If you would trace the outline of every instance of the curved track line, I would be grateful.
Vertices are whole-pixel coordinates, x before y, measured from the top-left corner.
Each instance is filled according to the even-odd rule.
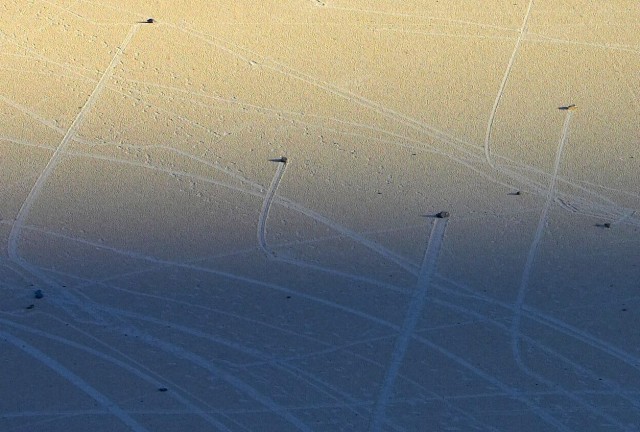
[[[605,412],[589,404],[581,397],[573,392],[567,392],[567,390],[559,388],[557,394],[563,394],[589,410],[589,411],[604,418],[612,424],[614,424],[625,430],[625,426],[609,415]],[[509,334],[509,327],[501,322],[487,317],[476,312],[448,302],[434,299],[436,303],[463,313],[472,315],[477,317],[481,317],[486,321],[492,323]],[[547,348],[543,345],[527,336],[523,336],[524,339],[537,346],[544,351],[558,357],[583,373],[587,373],[592,378],[597,378],[595,374],[587,370],[552,350]],[[183,328],[172,323],[172,327],[177,329],[182,328],[182,331],[209,339],[211,337],[197,330],[194,331],[188,328]],[[288,362],[295,359],[279,358],[267,363],[272,364],[279,363],[286,367]],[[307,376],[306,380],[309,384],[314,385],[310,382],[316,380],[313,375],[309,376],[306,372],[293,367],[297,372]],[[139,319],[148,320],[161,324],[165,324],[168,322],[156,320],[150,317],[144,317],[136,315]],[[607,384],[611,388],[613,392],[620,392],[619,386]],[[357,403],[357,401],[346,394],[342,396],[346,398],[352,403]],[[630,401],[636,405],[635,401],[624,395],[620,395],[624,398]],[[320,381],[319,385],[326,386],[326,383]],[[119,315],[119,310],[112,310]],[[388,424],[393,428],[394,424]],[[550,388],[555,388],[555,386],[550,386]],[[452,406],[453,410],[457,408]],[[286,371],[290,372],[287,367]],[[380,366],[378,363],[372,362],[376,364]],[[247,367],[248,365],[242,366]]]
[[[268,364],[281,371],[305,383],[310,387],[339,402],[339,398],[332,393],[333,392],[346,399],[352,404],[360,402],[349,394],[337,388],[333,385],[319,378],[315,375],[297,366],[291,364],[289,360],[276,357],[271,354],[265,353],[257,349],[242,345],[230,340],[173,322],[164,320],[160,320],[149,316],[108,306],[103,306],[97,305],[98,309],[108,312],[114,316],[125,317],[159,325],[160,326],[170,325],[174,330],[193,336],[236,350],[259,360],[256,364]],[[232,367],[238,368],[238,364],[231,364]],[[355,414],[364,414],[352,409]],[[242,369],[247,369],[248,365],[243,365]],[[285,407],[279,411],[289,411]],[[191,353],[191,351],[185,350],[185,352]],[[270,409],[269,405],[264,409]],[[243,391],[240,387],[238,390]],[[224,372],[232,376],[232,374]],[[395,428],[391,423],[391,427]]]
[[[272,258],[276,256],[276,253],[267,245],[266,236],[266,224],[272,202],[278,188],[287,166],[287,160],[284,159],[278,162],[278,166],[275,173],[269,188],[266,193],[257,226],[257,234],[259,247],[267,257]]]
[[[591,347],[609,355],[621,361],[627,365],[635,369],[640,371],[640,358],[636,357],[629,353],[571,325],[550,316],[539,310],[523,304],[522,311],[522,315],[557,332],[562,333]],[[515,308],[513,304],[494,299],[480,293],[475,292],[474,290],[464,285],[447,278],[438,275],[438,279],[463,290],[467,292],[466,294],[452,289],[443,287],[441,284],[434,284],[435,288],[448,294],[472,298],[493,305],[499,306],[509,311],[515,312]]]
[[[634,429],[629,429],[628,425],[623,423],[605,411],[590,403],[577,392],[568,390],[564,387],[534,372],[523,366],[519,365],[523,372],[546,386],[559,396],[561,395],[573,401],[584,408],[592,414],[601,417],[609,423],[625,431],[634,432]],[[574,368],[574,369],[595,382],[602,379],[599,375],[550,348],[534,338],[526,335],[521,335],[521,338],[539,349],[547,355],[555,358]],[[492,318],[488,315],[482,314],[450,302],[437,299],[433,299],[434,303],[453,310],[482,319],[486,322],[491,324],[510,335],[510,327],[497,320]],[[600,383],[609,387],[610,392],[630,402],[633,406],[638,407],[639,401],[624,394],[624,392],[617,383],[607,380]]]
[[[373,101],[298,70],[249,49],[241,47],[218,37],[211,36],[193,29],[188,29],[176,26],[171,26],[182,32],[190,35],[218,48],[219,49],[245,61],[251,61],[250,56],[260,57],[262,67],[322,89],[336,96],[358,105],[362,106],[387,118],[394,120],[423,133],[459,149],[475,147],[473,144],[427,124],[417,119],[388,107],[381,103]],[[245,56],[226,45],[231,45],[235,49],[249,53]]]
[[[518,37],[515,43],[514,48],[498,91],[488,122],[484,145],[485,158],[488,164],[495,169],[495,165],[491,158],[490,149],[490,144],[495,117],[502,97],[515,60],[521,44],[526,33],[527,26],[534,0],[530,0]]]
[[[444,131],[439,130],[415,118],[408,116],[390,108],[381,103],[370,100],[300,71],[278,62],[270,58],[266,58],[259,53],[198,31],[170,25],[179,31],[189,34],[230,54],[249,62],[249,57],[256,56],[262,59],[262,66],[266,68],[325,90],[330,93],[371,110],[421,132],[454,148],[476,159],[476,156],[471,150],[478,148],[472,143],[455,137]],[[543,187],[538,188],[534,181],[527,177],[506,168],[496,166],[490,155],[490,136],[495,115],[518,50],[526,33],[527,25],[533,5],[533,0],[530,0],[518,40],[507,69],[490,119],[484,146],[485,158],[491,167],[512,179],[523,183],[542,193]],[[487,174],[484,176],[495,182],[496,180]],[[455,160],[450,153],[445,155]],[[241,54],[237,51],[241,51],[247,55]]]
[[[113,364],[127,371],[155,387],[160,387],[166,383],[166,380],[157,379],[152,376],[125,362],[103,352],[72,340],[30,327],[15,323],[11,321],[0,318],[1,323],[29,333],[34,334],[73,348],[83,351]],[[197,415],[219,430],[231,432],[232,431],[223,424],[209,415],[206,411],[196,406],[187,399],[173,390],[168,396],[183,404],[192,413]]]
[[[80,377],[68,369],[56,360],[31,345],[24,340],[14,336],[8,332],[0,330],[0,338],[20,349],[48,367],[99,403],[102,407],[120,420],[135,432],[150,432],[138,423],[113,401],[90,385]]]
[[[177,345],[158,338],[144,332],[134,327],[127,327],[128,332],[137,336],[139,340],[149,345],[154,346],[168,353],[197,365],[226,382],[240,392],[246,395],[267,408],[273,414],[281,417],[301,431],[311,432],[312,431],[308,426],[282,406],[268,396],[263,394],[242,380],[231,374],[213,365],[211,361],[199,355],[184,349]]]
[[[269,188],[265,196],[258,223],[257,232],[259,247],[268,258],[273,259],[296,266],[301,267],[350,279],[381,286],[398,291],[404,292],[405,291],[389,284],[385,284],[367,277],[348,273],[292,258],[281,256],[276,253],[268,244],[266,238],[266,225],[270,209],[276,193],[286,168],[287,162],[280,161]]]
[[[550,356],[554,357],[567,364],[586,377],[595,381],[602,379],[600,375],[577,363],[529,336],[523,335],[522,338]],[[508,334],[510,333],[510,327],[498,320],[494,319],[489,316],[445,300],[433,299],[435,303],[447,308],[472,316],[477,319],[490,323]],[[368,340],[360,341],[349,344],[345,346],[334,346],[312,338],[316,342],[329,347],[320,351],[299,356],[286,357],[284,358],[280,357],[273,361],[267,361],[266,364],[280,363],[285,364],[291,361],[338,350],[342,350],[349,346],[367,342]],[[607,386],[613,394],[618,394],[638,408],[640,405],[640,401],[626,395],[624,390],[616,383],[606,378],[602,384]],[[580,397],[578,402],[596,414],[606,418],[610,423],[620,425],[623,430],[625,425],[620,424],[616,419],[612,418],[602,411],[590,405],[586,405]],[[361,357],[356,353],[352,354],[373,365],[382,366],[376,362],[370,362],[367,358]],[[130,292],[135,295],[144,295],[161,299],[168,300],[166,298],[152,295]],[[245,367],[264,364],[264,362],[259,362],[242,365]],[[403,380],[409,381],[421,388],[423,387],[415,383],[407,377],[403,377]],[[436,289],[446,292],[450,292],[435,284]],[[104,286],[113,289],[120,289],[114,286],[105,284]],[[559,389],[558,394],[568,392],[563,389]],[[575,398],[575,392],[571,392],[569,398]],[[247,319],[238,315],[237,319]],[[226,313],[221,310],[216,313]],[[381,338],[387,338],[391,336],[385,336]],[[175,329],[175,324],[171,324]],[[191,306],[198,307],[196,304]],[[177,303],[183,303],[178,300]],[[551,386],[552,389],[557,386]]]
[[[484,371],[465,359],[424,337],[414,335],[415,339],[427,347],[437,352],[446,358],[450,360],[500,389],[505,393],[505,397],[518,401],[525,405],[528,409],[542,420],[550,425],[554,426],[557,430],[567,432],[574,432],[558,420],[545,409],[535,402],[525,393],[503,382],[491,374]]]
[[[602,43],[597,43],[585,41],[580,41],[557,38],[538,33],[528,33],[527,42],[566,44],[572,45],[585,46],[602,49],[626,52],[630,52],[635,54],[639,54],[640,50],[630,45],[626,45]],[[532,38],[530,36],[538,37],[538,39]]]
[[[422,314],[426,301],[427,292],[435,269],[444,237],[448,219],[436,219],[430,234],[417,282],[417,287],[411,299],[406,316],[395,345],[388,368],[384,377],[374,410],[370,419],[369,431],[374,432],[381,431],[386,419],[386,407],[391,397],[395,382],[416,326]]]
[[[604,412],[598,409],[587,403],[581,398],[576,396],[572,393],[568,393],[565,389],[559,389],[559,392],[564,394],[571,399],[573,399],[579,404],[583,406],[595,414],[603,417],[607,419],[610,423],[618,425],[622,427],[622,425],[613,418]],[[288,361],[288,359],[277,358],[279,359],[274,359],[276,363],[281,363],[286,364]],[[496,324],[501,328],[505,328],[508,334],[508,327],[500,323]],[[522,337],[531,343],[531,339],[525,336]],[[313,380],[313,376],[308,376],[306,380]],[[570,361],[572,366],[577,367],[579,366]],[[540,347],[543,351],[548,352],[544,347]],[[274,361],[270,361],[267,363],[274,364]],[[462,312],[469,312],[466,309]],[[304,371],[297,370],[304,374]],[[445,305],[447,307],[449,306]],[[325,384],[321,383],[323,385]]]
[[[327,226],[343,236],[349,238],[397,264],[408,272],[417,273],[417,266],[405,258],[399,255],[379,244],[350,229],[343,226],[329,218],[296,202],[286,198],[274,196],[273,200],[284,207],[305,215]],[[249,194],[258,197],[263,198],[264,194],[260,191],[232,185],[205,177],[191,174],[187,172],[149,165],[140,162],[132,161],[105,156],[76,152],[67,152],[67,155],[86,158],[97,159],[120,163],[139,167],[160,172],[165,172],[169,174],[182,176],[199,180],[208,183],[217,185]]]
[[[138,30],[140,25],[137,24],[132,26],[128,33],[116,51],[110,63],[103,73],[98,83],[67,131],[42,172],[35,182],[26,198],[23,202],[19,210],[8,238],[8,254],[10,259],[22,266],[28,265],[20,256],[18,250],[18,244],[22,232],[22,228],[33,205],[39,196],[44,185],[60,162],[62,157],[70,143],[74,138],[89,112],[97,100],[119,62],[125,50]]]
[[[411,294],[409,289],[368,277],[360,275],[332,269],[332,268],[295,259],[285,258],[278,256],[278,260],[284,262],[300,267],[303,267],[352,280],[366,283],[377,287],[386,289],[406,295]],[[70,276],[83,281],[83,283],[75,287],[76,290],[105,283],[122,277],[154,271],[164,268],[172,267],[170,264],[163,264],[132,271],[118,274],[112,274],[111,276],[95,280],[89,279],[79,278],[75,275],[65,274],[65,276]],[[211,258],[221,258],[248,254],[254,252],[256,248],[248,248],[242,251],[218,254],[182,261],[174,261],[177,263],[197,265]],[[54,232],[39,228],[34,226],[26,225],[23,229],[40,233],[47,235],[80,243],[84,243],[86,240],[75,237]],[[285,242],[279,244],[285,246],[301,245],[339,238],[339,234],[334,236],[322,237],[314,240]],[[107,249],[119,254],[125,252],[122,250],[103,245]],[[0,221],[0,225],[12,225],[7,221]],[[100,250],[94,242],[90,244]],[[218,309],[216,313],[221,313]],[[13,272],[17,270],[12,268]],[[25,281],[28,280],[25,276]]]
[[[547,423],[554,426],[559,430],[570,432],[567,428],[550,414],[519,390],[510,386],[492,375],[475,366],[463,358],[424,337],[414,334],[413,338],[427,347],[439,353],[450,360],[500,389],[511,398],[524,404],[541,419]],[[369,314],[319,297],[300,293],[279,285],[235,274],[191,265],[179,265],[174,263],[174,265],[214,274],[240,281],[253,285],[291,294],[295,294],[299,297],[364,319],[395,331],[400,331],[400,326]],[[94,315],[100,312],[96,308],[92,308],[89,303],[84,302],[76,305],[82,309]],[[56,299],[51,300],[56,303],[61,303]],[[150,259],[154,262],[162,262],[158,260]]]
[[[420,147],[421,150],[431,151],[438,154],[448,157],[457,162],[462,164],[488,180],[505,186],[510,188],[514,185],[509,185],[497,180],[497,179],[491,177],[487,174],[470,165],[470,164],[456,157],[449,153],[438,151],[432,148],[426,148]],[[496,169],[509,177],[513,180],[523,182],[523,184],[526,184],[537,192],[542,193],[543,189],[537,185],[532,180],[525,177],[507,169],[504,167],[496,168]],[[588,213],[582,210],[581,213],[601,217],[610,217],[610,215],[604,214],[595,214],[592,212]],[[131,97],[127,94],[118,90],[117,87],[110,86],[111,90],[121,94],[126,97]],[[403,147],[411,148],[415,150],[417,148],[409,145],[398,143],[394,143]],[[538,172],[540,170],[534,170],[533,167],[525,167],[528,169]],[[80,140],[75,137],[75,141],[83,142],[87,140]],[[137,93],[142,95],[143,93],[136,90],[133,90]],[[606,209],[599,209],[602,211],[606,211]],[[619,217],[619,215],[615,215],[612,217]],[[210,96],[201,95],[203,96],[211,98]],[[591,191],[587,190],[588,193],[592,193]],[[213,42],[207,41],[211,44]],[[201,127],[200,124],[196,126]],[[475,154],[473,158],[475,161]],[[500,158],[507,160],[503,157]],[[191,91],[186,93],[192,93]],[[159,86],[162,87],[167,87],[165,86]],[[187,121],[189,119],[184,119]],[[467,153],[469,151],[464,151]]]
[[[490,374],[484,372],[462,358],[440,346],[435,344],[423,337],[415,335],[413,337],[418,341],[429,348],[438,352],[483,379],[487,380],[504,392],[506,396],[519,401],[523,403],[544,421],[555,426],[560,430],[569,431],[559,423],[549,414],[545,410],[529,399],[527,394],[509,386]],[[401,330],[400,326],[377,318],[362,312],[362,316],[367,318],[397,332]],[[89,307],[89,303],[85,302],[83,307]],[[130,328],[127,332],[131,333]]]

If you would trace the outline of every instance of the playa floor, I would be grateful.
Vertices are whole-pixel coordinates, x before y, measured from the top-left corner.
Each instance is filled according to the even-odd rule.
[[[266,0],[176,1],[5,0],[0,8],[0,283],[0,430],[5,431],[519,431],[640,431],[640,25],[637,0],[606,1]]]

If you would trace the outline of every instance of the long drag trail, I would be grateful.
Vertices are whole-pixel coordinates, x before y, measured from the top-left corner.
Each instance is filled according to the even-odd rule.
[[[428,290],[432,277],[435,272],[437,262],[444,237],[448,220],[444,219],[436,219],[430,235],[418,277],[417,287],[411,299],[406,316],[395,345],[388,368],[385,374],[377,400],[370,421],[369,432],[380,432],[386,420],[386,407],[391,397],[395,382],[414,331],[424,309]]]
[[[526,33],[527,26],[534,0],[530,0],[520,31],[503,77],[488,121],[484,145],[484,150],[487,163],[493,168],[495,168],[495,164],[491,158],[490,147],[490,143],[496,114],[514,63],[523,39]]]
[[[107,68],[105,69],[96,86],[68,129],[43,170],[35,182],[26,198],[23,202],[19,210],[9,235],[8,242],[8,253],[10,260],[24,267],[29,267],[27,263],[21,258],[18,252],[18,245],[23,229],[26,220],[34,203],[38,198],[44,185],[59,164],[65,152],[76,136],[80,127],[83,123],[110,79],[116,66],[118,65],[125,50],[140,27],[140,24],[135,24],[131,28],[119,47],[116,48],[116,52]]]
[[[514,315],[512,323],[512,350],[515,360],[520,364],[520,326],[523,306],[528,289],[532,269],[544,232],[548,219],[548,213],[555,199],[559,169],[564,147],[568,139],[569,128],[572,115],[572,111],[568,109],[565,119],[561,136],[557,149],[553,173],[548,190],[544,207],[541,212],[536,230],[532,241],[529,250],[523,271],[521,281],[518,290],[516,302],[514,308]]]

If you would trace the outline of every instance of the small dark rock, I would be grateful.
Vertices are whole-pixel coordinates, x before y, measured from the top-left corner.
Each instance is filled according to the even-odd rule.
[[[34,297],[37,299],[41,299],[45,296],[44,295],[42,291],[43,290],[36,290],[34,294]]]
[[[509,195],[518,196],[522,194],[521,191],[517,191],[509,193]]]
[[[165,392],[169,390],[165,387],[160,387],[162,388],[158,388],[159,393],[160,392]]]
[[[34,304],[30,304],[30,305],[25,308],[27,309],[32,309],[36,306]]]
[[[152,18],[150,18],[146,20],[146,23],[155,23],[155,20]]]
[[[442,211],[436,214],[437,219],[438,218],[448,218],[450,215],[450,213],[446,211]]]
[[[269,161],[274,162],[280,162],[286,164],[288,160],[288,158],[284,156],[283,156],[279,158],[269,159]]]
[[[611,223],[607,223],[609,222],[605,223],[604,222],[603,227],[608,228],[612,227],[611,226]]]

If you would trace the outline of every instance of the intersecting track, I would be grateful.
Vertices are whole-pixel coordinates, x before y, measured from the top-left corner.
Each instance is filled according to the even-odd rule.
[[[540,412],[538,408],[532,405],[530,405],[526,399],[522,401],[528,404],[533,412],[539,412],[543,418],[551,422],[551,424],[558,424],[552,420],[552,419]],[[500,387],[506,389],[500,382],[490,378],[489,376],[483,373],[477,368],[473,368],[474,372],[479,374],[487,379],[491,379],[491,382]],[[450,358],[459,363],[464,367],[467,364],[464,361],[456,356]],[[452,356],[452,354],[442,351],[442,347],[437,350],[448,356]],[[390,325],[382,321],[374,320],[381,324],[385,323],[387,327]],[[417,339],[421,342],[426,343],[426,339],[422,338]],[[368,316],[369,320],[374,317]],[[116,312],[116,315],[120,315],[120,313]],[[560,430],[565,430],[567,429],[560,428]],[[104,309],[97,305],[100,309]],[[395,325],[390,327],[395,328]],[[512,395],[514,393],[508,392]],[[514,394],[515,397],[518,394]]]
[[[67,347],[76,349],[113,364],[125,371],[144,380],[156,388],[162,387],[167,384],[167,379],[156,376],[151,372],[143,372],[140,367],[136,367],[116,357],[66,338],[60,337],[41,330],[11,322],[12,321],[0,318],[0,323],[6,326],[12,327],[17,330],[43,337],[62,344]],[[169,396],[179,402],[218,430],[226,432],[232,431],[222,423],[210,415],[204,410],[181,395],[179,386],[177,384],[172,386],[179,391],[170,391]],[[84,333],[91,339],[96,340],[96,338]],[[106,345],[103,341],[97,341],[98,343]]]
[[[141,25],[135,24],[131,28],[122,42],[117,48],[114,56],[100,78],[96,86],[70,126],[42,172],[34,184],[19,210],[9,235],[8,242],[8,254],[11,260],[22,266],[29,265],[20,256],[18,250],[18,245],[24,224],[33,205],[39,197],[43,187],[62,159],[66,150],[77,134],[79,129],[105,87],[115,68],[118,64],[125,50],[138,30]]]
[[[19,253],[19,243],[25,222],[33,205],[38,198],[46,182],[60,162],[66,150],[77,134],[79,129],[105,87],[120,59],[139,28],[137,24],[132,26],[100,78],[96,86],[66,132],[59,144],[23,202],[18,212],[8,237],[8,255],[10,260],[48,284],[49,279],[34,266],[23,259]],[[36,348],[8,333],[2,332],[1,334],[4,340],[20,348],[52,369],[107,408],[111,413],[136,432],[143,432],[147,431],[114,403],[54,359],[46,355]]]
[[[276,181],[276,185],[277,187],[277,183]],[[275,187],[274,190],[275,192]],[[168,262],[167,264],[169,264]],[[265,218],[265,220],[266,220],[266,219]]]
[[[544,376],[530,369],[524,362],[521,355],[520,344],[522,337],[520,329],[523,308],[530,281],[531,274],[540,243],[543,237],[544,230],[547,224],[549,212],[555,199],[557,184],[557,179],[564,148],[569,136],[569,128],[572,114],[572,110],[567,110],[561,136],[559,140],[552,176],[547,195],[529,251],[525,264],[520,285],[518,289],[511,329],[511,339],[513,356],[519,368],[526,374],[550,388],[555,388],[566,397],[589,411],[597,414],[622,430],[635,431],[636,429],[621,422],[601,409],[588,402],[580,396],[568,391]],[[636,405],[638,401],[631,401]]]
[[[325,126],[309,120],[329,121],[361,132],[374,131],[387,137],[390,145],[427,151],[447,157],[489,181],[509,186],[515,182],[544,197],[545,201],[529,251],[514,304],[500,301],[436,274],[435,269],[439,250],[443,241],[447,220],[435,219],[421,266],[331,219],[276,193],[287,167],[284,161],[279,162],[270,186],[265,188],[240,174],[183,151],[165,146],[163,150],[181,154],[242,182],[242,186],[179,170],[101,155],[67,151],[71,141],[95,144],[78,136],[78,131],[102,91],[107,88],[128,98],[149,96],[142,91],[130,89],[131,95],[113,83],[112,73],[139,26],[133,26],[70,127],[65,131],[35,111],[0,95],[0,100],[64,136],[20,208],[9,235],[8,248],[10,261],[46,281],[53,280],[48,275],[60,275],[83,283],[66,291],[78,293],[78,298],[66,298],[92,318],[87,323],[105,322],[113,333],[124,332],[138,336],[140,342],[171,357],[201,368],[218,377],[259,406],[253,410],[278,415],[298,430],[310,430],[309,426],[292,412],[297,408],[280,403],[251,385],[251,366],[269,365],[330,399],[334,405],[368,417],[370,431],[403,430],[385,411],[393,401],[392,393],[399,379],[429,393],[420,380],[401,374],[401,365],[411,342],[426,347],[436,355],[499,390],[490,396],[520,401],[530,411],[556,430],[571,431],[566,418],[540,403],[538,397],[552,394],[621,430],[634,430],[605,409],[590,402],[591,393],[564,389],[529,367],[521,357],[521,342],[534,347],[549,358],[564,362],[574,373],[595,382],[600,379],[594,371],[522,331],[521,320],[530,319],[561,335],[583,343],[638,370],[638,359],[632,354],[590,334],[527,306],[525,301],[529,283],[550,211],[555,203],[575,213],[614,216],[618,223],[638,224],[633,209],[625,209],[587,185],[580,185],[559,175],[560,162],[568,137],[572,111],[567,112],[556,154],[553,172],[549,173],[491,153],[490,144],[494,120],[518,52],[527,32],[527,25],[534,2],[530,1],[488,122],[484,148],[389,107],[292,68],[281,62],[195,30],[170,23],[163,23],[245,61],[259,55],[263,69],[298,80],[413,129],[445,146],[436,146],[374,126],[343,120],[300,115],[297,123],[320,128]],[[203,261],[183,262],[163,259],[26,225],[30,210],[64,155],[90,158],[202,181],[261,199],[262,207],[257,226],[258,249],[270,259],[343,278],[347,281],[363,281],[375,287],[400,293],[409,303],[404,322],[399,325],[328,298],[301,293],[294,288],[208,267]],[[21,235],[26,231],[38,232],[54,239],[65,239],[145,263],[144,270],[133,270],[140,273],[166,268],[183,269],[224,278],[254,287],[292,294],[316,307],[346,314],[386,330],[382,336],[368,337],[342,344],[329,342],[273,324],[266,320],[234,314],[247,323],[301,337],[316,345],[310,350],[285,356],[277,356],[218,334],[120,307],[112,307],[92,301],[79,287],[96,286],[125,291],[107,280],[97,281],[36,266],[23,259],[19,252]],[[345,237],[368,248],[418,278],[415,290],[288,257],[283,253],[276,253],[267,241],[267,221],[271,205],[280,205],[329,226],[337,237]],[[429,297],[429,303],[466,316],[472,322],[485,323],[498,329],[511,344],[514,359],[522,372],[549,387],[546,392],[530,392],[506,383],[511,380],[487,372],[447,346],[434,343],[417,328],[431,286],[446,298]],[[376,400],[364,400],[296,364],[298,360],[344,350],[371,367],[382,369],[386,366],[357,352],[357,346],[393,338],[397,339]],[[38,330],[0,319],[1,323],[17,331],[39,335],[105,360],[157,387],[165,379],[91,335],[91,330],[75,329],[109,351],[103,352],[46,331]],[[56,360],[7,331],[1,331],[0,338],[35,358],[93,398],[133,431],[146,431],[125,411]],[[231,365],[249,376],[244,380],[226,370],[226,361],[219,358],[219,366],[194,351],[142,330],[169,325],[177,332],[232,351],[250,355],[255,359],[244,365]],[[229,416],[229,426],[209,414],[225,412],[216,409],[177,386],[170,395],[187,408],[186,412],[195,412],[215,429],[229,431],[231,425],[246,427]],[[447,401],[448,407],[484,430],[498,430],[475,416],[484,414],[457,407],[456,400],[475,397],[468,393],[446,398],[431,392],[432,398],[421,397],[422,401]],[[600,383],[606,388],[600,394],[620,397],[639,408],[640,399],[613,378]],[[480,312],[477,303],[495,306],[512,317],[510,326],[492,315]],[[164,296],[130,291],[131,295],[187,305],[191,303]],[[204,125],[165,108],[157,108],[205,132]],[[300,114],[252,105],[252,109],[271,114],[294,116]],[[586,197],[557,191],[560,184],[572,185]],[[73,316],[62,299],[51,297],[50,302]],[[446,20],[455,25],[480,25],[473,22]],[[172,89],[182,92],[185,100],[196,94],[183,89]],[[496,173],[504,174],[509,180],[502,184]],[[231,317],[233,312],[209,310]],[[323,405],[311,403],[306,408],[317,409]],[[541,180],[531,180],[529,173],[535,173]],[[517,31],[486,24],[490,28]],[[358,10],[367,13],[379,13],[373,10]],[[127,276],[124,272],[109,279]],[[327,9],[346,9],[327,5]]]
[[[544,206],[541,212],[536,230],[528,252],[521,279],[514,308],[514,315],[512,325],[512,335],[511,340],[514,359],[520,364],[522,362],[520,352],[520,327],[522,311],[530,280],[531,274],[540,243],[543,237],[544,231],[547,224],[548,216],[556,195],[557,179],[564,147],[568,139],[569,128],[573,110],[567,110],[561,136],[558,143],[552,177],[549,186]]]
[[[384,422],[384,408],[389,397],[403,356],[409,341],[411,331],[404,331],[415,325],[415,320],[419,313],[415,310],[417,307],[416,298],[414,297],[400,338],[397,343],[390,366],[386,374],[370,424],[370,430],[379,430]],[[264,235],[268,211],[284,171],[282,163],[278,168],[265,199],[261,214],[258,235],[261,245],[261,249],[270,257],[275,255],[271,249],[267,247]],[[567,397],[592,412],[596,413],[611,423],[624,428],[616,419],[591,404],[587,403],[581,398],[560,388],[559,390]],[[571,111],[569,111],[565,122],[552,178],[552,186],[554,193],[558,174],[561,153],[568,136]],[[548,380],[520,365],[524,372],[550,387],[552,383]],[[426,255],[420,275],[420,279],[424,278],[424,270],[427,256],[434,255]],[[547,207],[551,204],[554,198],[553,192],[547,201]],[[301,264],[292,260],[284,260],[296,264]],[[418,283],[421,287],[423,282]],[[432,241],[434,235],[432,231]]]
[[[33,357],[57,373],[92,398],[105,409],[131,428],[135,432],[150,432],[138,423],[121,408],[100,392],[89,384],[79,376],[48,355],[33,346],[26,341],[16,337],[8,332],[0,330],[0,338]]]
[[[518,390],[507,385],[497,378],[475,366],[467,360],[422,336],[414,335],[413,338],[418,342],[433,350],[464,369],[468,370],[483,380],[485,380],[505,392],[506,396],[523,403],[544,421],[562,431],[570,430],[527,396]],[[204,272],[218,274],[232,279],[239,280],[258,286],[296,295],[311,301],[364,319],[390,329],[401,332],[402,327],[368,314],[325,299],[300,293],[278,285],[229,273],[191,265],[183,265],[173,262],[174,266],[190,268]],[[127,332],[133,332],[139,335],[141,341],[155,346],[208,369],[213,367],[202,362],[199,357],[188,351],[171,349],[169,345],[159,346],[160,341],[133,327],[127,327]],[[123,313],[116,310],[107,308],[89,301],[84,301],[80,307],[95,315],[101,312],[106,312],[114,318]],[[165,262],[156,260],[149,258],[154,262]],[[122,252],[127,256],[127,252]]]
[[[493,168],[495,168],[495,164],[491,157],[490,146],[491,137],[492,137],[493,126],[498,108],[501,100],[509,77],[519,50],[521,44],[526,34],[527,25],[531,12],[533,6],[534,0],[530,0],[517,38],[511,56],[509,60],[490,114],[487,127],[484,145],[485,157],[488,164]]]
[[[520,184],[537,194],[545,194],[545,186],[519,171],[511,168],[506,165],[496,165],[489,155],[490,149],[490,136],[498,106],[525,33],[533,5],[531,0],[527,9],[520,32],[520,41],[516,45],[506,71],[491,114],[484,146],[484,158],[477,154],[477,146],[470,141],[456,137],[449,133],[401,112],[337,86],[301,71],[254,51],[194,29],[167,24],[178,31],[192,36],[222,51],[247,62],[252,58],[259,58],[261,67],[321,89],[333,95],[365,108],[419,132],[441,144],[445,144],[450,149],[445,151],[423,143],[415,148],[424,151],[430,151],[441,154],[472,170],[487,180],[509,187],[511,186],[497,179],[495,175],[484,172],[480,167],[480,162],[491,167],[493,171],[506,176],[512,181]],[[617,217],[629,213],[630,209],[623,209]],[[587,210],[578,212],[590,215],[595,215]],[[501,158],[518,166],[517,162]],[[459,152],[463,157],[455,155]],[[591,207],[600,209],[598,205]]]

